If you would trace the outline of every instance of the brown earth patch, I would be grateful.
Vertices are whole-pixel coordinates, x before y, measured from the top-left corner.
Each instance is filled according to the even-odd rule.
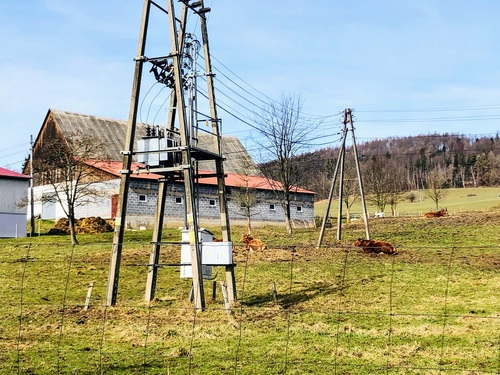
[[[77,219],[75,223],[75,229],[77,234],[92,234],[109,232],[113,231],[114,224],[112,220],[105,220],[99,217],[86,217],[88,218]],[[69,225],[69,220],[66,218],[60,218],[56,223],[54,227],[50,229],[48,233],[49,235],[60,234],[67,234],[70,232]]]

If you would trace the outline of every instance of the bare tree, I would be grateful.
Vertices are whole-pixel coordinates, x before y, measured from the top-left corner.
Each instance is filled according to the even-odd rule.
[[[240,175],[241,185],[238,190],[234,189],[231,192],[231,197],[234,202],[237,203],[243,212],[243,216],[247,219],[247,233],[250,234],[252,229],[251,223],[251,219],[253,215],[252,208],[256,206],[258,202],[258,193],[255,187],[250,184],[251,174],[253,167],[248,160],[243,160],[237,170],[238,174]]]
[[[427,188],[425,191],[426,196],[428,196],[435,204],[436,211],[440,210],[439,209],[439,202],[446,196],[447,192],[445,189],[445,186],[448,181],[448,178],[445,171],[439,168],[436,168],[429,172],[426,180],[427,184]]]
[[[306,121],[302,114],[302,101],[300,96],[282,94],[279,100],[271,102],[266,109],[256,116],[256,122],[260,125],[257,130],[259,137],[254,140],[261,148],[261,158],[265,163],[261,164],[261,171],[272,186],[277,198],[281,202],[285,215],[285,223],[288,234],[292,235],[291,208],[292,193],[302,182],[303,174],[298,166],[299,163],[307,163],[307,161],[296,157],[307,151],[312,139],[317,135],[313,132],[320,124]]]
[[[353,205],[360,197],[358,178],[356,168],[353,157],[347,157],[345,163],[344,167],[343,196],[343,201],[346,207],[346,221],[350,223],[351,217],[351,209]]]
[[[390,194],[389,183],[389,172],[386,168],[386,165],[380,158],[374,157],[364,164],[364,171],[363,180],[369,194],[366,198],[367,201],[374,206],[381,212],[383,212],[388,202]]]
[[[396,216],[396,209],[398,204],[404,200],[403,192],[395,190],[390,192],[388,200],[388,204],[389,204],[391,208],[391,212],[392,216]]]
[[[33,166],[34,177],[38,185],[51,185],[53,193],[44,196],[45,201],[58,202],[62,208],[68,220],[72,244],[78,244],[75,229],[75,207],[94,201],[103,193],[94,187],[97,182],[95,164],[102,160],[102,147],[99,141],[91,137],[81,134],[73,134],[65,138],[57,137],[43,140],[34,151]]]
[[[404,178],[405,174],[404,166],[400,163],[391,158],[389,162],[387,163],[386,168],[393,172],[387,173],[388,198],[387,202],[390,206],[392,216],[396,216],[396,211],[397,205],[405,199],[404,192],[408,191],[408,181]]]
[[[388,154],[383,157],[373,157],[364,163],[363,167],[364,175],[363,180],[368,191],[367,201],[383,212],[386,206],[390,205],[393,217],[395,215],[396,207],[403,199],[402,193],[407,187],[404,168]]]

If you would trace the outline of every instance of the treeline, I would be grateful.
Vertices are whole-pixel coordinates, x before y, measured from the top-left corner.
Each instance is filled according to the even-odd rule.
[[[438,181],[442,188],[461,187],[496,186],[500,185],[500,138],[498,132],[495,137],[486,137],[472,138],[464,135],[442,134],[387,138],[357,144],[358,154],[366,193],[376,194],[378,190],[401,192],[419,189],[427,189]],[[303,182],[303,186],[318,193],[317,200],[327,199],[339,153],[339,147],[321,149],[298,157],[297,168]],[[346,148],[345,167],[345,185],[352,185],[352,181],[357,180],[352,146]]]

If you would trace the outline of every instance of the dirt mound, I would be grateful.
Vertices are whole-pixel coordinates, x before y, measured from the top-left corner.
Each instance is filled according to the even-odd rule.
[[[88,218],[77,219],[75,223],[75,229],[77,234],[91,234],[109,232],[113,231],[112,221],[103,219],[99,217],[86,217]],[[56,223],[54,227],[50,229],[48,234],[67,234],[70,232],[69,227],[69,220],[66,218],[60,218]]]

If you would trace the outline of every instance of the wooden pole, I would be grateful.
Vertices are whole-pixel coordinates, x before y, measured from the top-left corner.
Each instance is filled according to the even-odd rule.
[[[151,302],[154,298],[156,286],[157,276],[161,245],[159,243],[161,242],[167,192],[167,184],[166,177],[159,180],[158,196],[155,219],[155,224],[152,242],[153,242],[149,265],[146,285],[145,300]],[[167,120],[167,129],[174,130],[177,100],[176,90],[173,88],[170,101],[170,108]],[[181,26],[177,37],[180,50],[182,50],[184,41],[185,31],[185,27],[187,16],[187,7],[183,7],[181,18]]]
[[[91,282],[88,287],[88,290],[86,298],[85,305],[83,310],[86,311],[90,308],[89,307],[91,296],[92,291],[94,282]]]
[[[227,288],[226,284],[223,284],[225,283],[221,281],[220,283],[225,304],[225,307],[227,315],[230,315],[231,313],[231,305],[229,300]]]
[[[369,227],[368,222],[368,213],[366,208],[366,204],[364,191],[361,174],[359,161],[353,126],[352,113],[350,109],[348,109],[348,114],[349,118],[348,121],[350,125],[350,128],[352,136],[353,150],[359,185],[361,200],[363,212],[363,216],[365,227],[365,231],[366,239],[370,239]]]
[[[190,133],[187,123],[183,90],[182,61],[182,52],[179,48],[181,44],[177,38],[178,32],[176,22],[173,0],[168,0],[168,11],[172,49],[173,69],[177,102],[177,112],[181,138],[181,146],[189,146],[182,150],[182,164],[187,167],[183,171],[184,177],[184,185],[186,200],[186,213],[189,236],[193,277],[194,304],[197,310],[203,310],[205,307],[205,300],[203,288],[203,282],[201,270],[201,246],[199,240],[197,211],[194,193],[194,176],[189,139]],[[186,7],[185,3],[182,7]]]
[[[159,243],[161,242],[163,225],[166,199],[167,184],[164,178],[159,181],[158,196],[156,210],[156,217],[152,242],[153,242],[148,269],[146,286],[145,301],[153,301],[155,293],[157,276],[161,245]]]
[[[127,130],[125,143],[126,149],[123,159],[123,170],[121,178],[117,211],[118,214],[115,219],[115,228],[112,249],[106,297],[106,306],[115,306],[117,297],[123,238],[124,233],[130,176],[135,137],[136,121],[139,104],[139,100],[143,66],[143,60],[145,49],[151,1],[149,0],[144,1],[137,55],[135,62],[135,68]]]
[[[200,13],[200,22],[204,55],[206,75],[207,87],[212,125],[212,133],[215,135],[214,140],[214,146],[220,157],[215,160],[220,211],[221,226],[223,241],[231,241],[231,236],[225,182],[225,177],[222,154],[220,129],[221,123],[218,118],[215,95],[214,84],[209,43],[208,33],[205,13]],[[230,302],[234,302],[237,298],[236,284],[234,270],[234,265],[225,265],[226,281],[226,285]],[[203,0],[200,7],[204,9]]]
[[[341,149],[339,175],[340,173],[339,184],[338,205],[337,228],[337,240],[341,239],[342,224],[343,202],[344,183],[345,153],[345,144],[343,144]],[[344,125],[344,132],[345,130],[345,123]]]
[[[323,220],[317,245],[316,248],[320,248],[323,240],[326,227],[326,224],[328,219],[335,186],[336,184],[338,172],[341,161],[341,156],[344,152],[345,147],[345,143],[347,132],[346,127],[344,126],[342,139],[341,142],[341,147],[333,176],[326,209]]]

